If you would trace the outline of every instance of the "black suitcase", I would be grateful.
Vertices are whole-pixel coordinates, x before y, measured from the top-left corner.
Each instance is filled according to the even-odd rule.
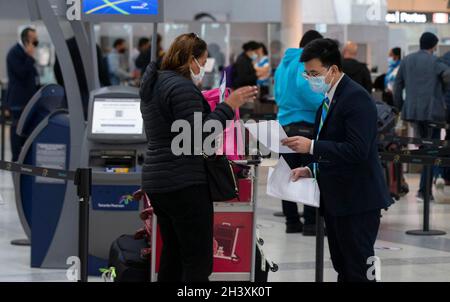
[[[150,282],[150,260],[148,256],[142,256],[143,251],[149,248],[147,241],[144,239],[137,240],[131,235],[123,235],[113,242],[110,249],[109,262],[109,267],[114,267],[116,272],[115,282]]]

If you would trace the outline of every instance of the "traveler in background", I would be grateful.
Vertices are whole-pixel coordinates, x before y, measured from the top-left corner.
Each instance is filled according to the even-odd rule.
[[[440,139],[440,129],[429,129],[426,122],[445,122],[447,117],[444,93],[444,85],[448,85],[450,81],[450,69],[434,55],[439,41],[438,37],[432,33],[426,32],[420,37],[420,50],[405,57],[401,62],[395,83],[394,92],[394,101],[395,105],[401,113],[402,119],[412,123],[417,137]],[[417,199],[423,202],[426,184],[426,176],[424,170],[421,177],[419,192],[417,194]],[[406,99],[403,98],[404,89],[406,93]]]
[[[32,28],[25,28],[21,33],[19,42],[9,50],[6,61],[8,77],[9,81],[6,99],[6,103],[10,110],[12,122],[10,138],[11,142],[12,160],[13,162],[17,161],[24,142],[24,139],[16,134],[17,124],[20,118],[22,112],[28,102],[39,89],[39,75],[35,65],[35,57],[36,49],[39,45],[38,36],[36,30]]]
[[[254,65],[258,57],[258,51],[261,47],[261,45],[255,41],[251,41],[243,45],[243,52],[237,59],[233,66],[232,77],[232,88],[235,89],[246,86],[253,86],[257,85],[258,77]]]
[[[384,175],[378,153],[377,108],[371,96],[359,85],[342,72],[342,59],[338,46],[331,39],[320,39],[309,43],[302,52],[301,62],[305,63],[305,76],[310,82],[311,88],[318,92],[325,94],[322,107],[318,110],[315,121],[315,131],[314,140],[299,136],[282,140],[283,144],[299,154],[312,156],[314,163],[308,167],[295,169],[292,173],[292,180],[315,177],[320,188],[320,210],[323,215],[327,229],[328,241],[333,267],[338,272],[338,282],[375,282],[375,272],[370,270],[373,265],[374,248],[380,224],[381,210],[389,207],[393,202],[388,192]]]
[[[215,60],[215,66],[216,70],[220,71],[224,71],[223,70],[225,66],[225,55],[222,51],[220,47],[217,43],[213,43],[209,45],[208,46],[208,50],[210,58],[214,58]]]
[[[300,62],[300,58],[303,52],[303,48],[312,41],[323,38],[321,34],[313,30],[305,33],[300,43],[299,48],[292,48],[287,50],[285,55],[275,73],[275,100],[278,106],[278,119],[280,123],[286,131],[289,137],[298,136],[306,136],[312,138],[312,133],[308,136],[304,131],[313,130],[316,113],[324,98],[323,94],[317,93],[312,91],[307,81],[303,76],[305,69],[304,64]],[[316,210],[312,207],[304,206],[304,226],[300,219],[297,203],[286,201],[282,201],[283,212],[286,218],[286,233],[302,233],[306,236],[315,235],[316,229]],[[295,154],[282,154],[283,157],[292,169],[305,166],[309,164],[308,157]]]
[[[267,47],[261,42],[260,47],[257,51],[258,54],[258,58],[255,64],[255,68],[258,78],[257,82],[257,86],[260,87],[262,97],[269,94],[269,87],[271,75],[272,75],[270,62],[269,60]]]
[[[137,57],[135,61],[136,67],[140,69],[142,73],[143,74],[144,74],[147,67],[150,63],[151,59],[151,51],[152,39],[142,38],[139,43],[139,48],[138,48],[140,53],[138,57]],[[157,33],[157,58],[156,63],[157,61],[158,66],[161,66],[162,60],[163,60],[164,52],[162,45],[163,40],[161,35]]]
[[[356,60],[358,53],[358,45],[355,43],[350,41],[345,44],[343,51],[343,70],[345,74],[346,74],[353,80],[359,84],[369,92],[369,94],[372,94],[373,85],[370,72],[366,64],[360,62]]]
[[[108,61],[108,66],[110,78],[111,85],[119,85],[123,82],[131,79],[132,77],[131,73],[126,70],[122,65],[121,61],[122,61],[121,57],[125,55],[128,50],[127,44],[125,40],[121,38],[114,41],[113,50],[107,55]]]
[[[194,33],[179,36],[173,43],[165,56],[159,71],[157,63],[152,62],[147,69],[142,82],[141,91],[141,109],[148,140],[148,147],[143,169],[142,188],[149,196],[158,219],[164,244],[161,257],[158,280],[165,282],[203,282],[208,280],[213,268],[213,208],[203,156],[185,154],[180,156],[175,155],[171,148],[173,139],[180,134],[171,131],[173,122],[180,120],[188,121],[193,132],[199,127],[194,127],[194,113],[203,113],[203,123],[212,120],[219,121],[224,128],[227,121],[234,119],[235,110],[247,102],[255,99],[258,87],[244,87],[233,92],[224,103],[219,104],[213,113],[197,86],[202,80],[208,55],[207,44]],[[191,146],[190,150],[194,150],[198,146]]]
[[[401,48],[396,47],[390,50],[389,54],[388,63],[389,67],[387,72],[385,76],[385,83],[384,87],[385,87],[383,95],[383,101],[390,105],[390,106],[394,106],[393,94],[396,76],[400,67],[402,55],[401,52]]]

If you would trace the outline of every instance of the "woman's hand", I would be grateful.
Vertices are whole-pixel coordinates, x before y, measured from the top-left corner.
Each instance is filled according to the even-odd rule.
[[[231,94],[225,102],[227,104],[235,110],[239,108],[246,103],[251,101],[255,101],[258,93],[258,87],[256,86],[247,86],[238,89],[231,93]]]

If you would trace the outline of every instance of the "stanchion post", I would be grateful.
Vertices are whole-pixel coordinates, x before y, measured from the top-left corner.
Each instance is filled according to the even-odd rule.
[[[324,220],[322,216],[321,214],[320,216],[320,209],[317,209],[316,212],[316,264],[315,281],[318,282],[323,282],[324,280]]]
[[[89,215],[90,201],[92,181],[92,169],[78,169],[76,172],[75,181],[74,181],[77,188],[77,194],[79,198],[79,248],[80,270],[80,282],[88,282],[88,267],[89,233]]]
[[[446,235],[446,232],[438,230],[430,230],[430,206],[432,190],[433,176],[433,165],[427,165],[424,167],[425,171],[425,190],[423,198],[424,198],[423,205],[424,205],[423,212],[423,230],[414,230],[408,231],[405,233],[409,235],[424,236],[439,236]],[[432,138],[432,128],[428,128],[427,138]],[[424,148],[428,148],[427,146]]]

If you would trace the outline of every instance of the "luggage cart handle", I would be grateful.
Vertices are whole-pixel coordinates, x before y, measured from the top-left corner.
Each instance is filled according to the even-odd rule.
[[[260,165],[263,162],[259,159],[255,160],[236,160],[232,162],[236,164],[239,165],[256,166]]]

